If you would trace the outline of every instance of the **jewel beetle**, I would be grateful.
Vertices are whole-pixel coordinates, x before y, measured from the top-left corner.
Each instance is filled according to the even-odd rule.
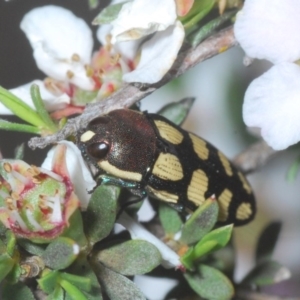
[[[215,197],[218,202],[219,208],[218,222],[222,224],[234,223],[236,225],[246,224],[254,218],[256,209],[254,196],[251,188],[246,178],[225,156],[225,155],[208,142],[195,135],[184,130],[160,115],[126,109],[119,109],[98,117],[91,121],[85,129],[78,134],[78,145],[85,158],[107,173],[106,182],[111,183],[137,191],[146,192],[160,200],[166,201],[180,210],[184,209],[193,211],[210,197]]]

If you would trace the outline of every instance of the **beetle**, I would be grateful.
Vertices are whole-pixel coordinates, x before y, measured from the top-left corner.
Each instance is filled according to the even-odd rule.
[[[224,154],[208,142],[192,133],[189,133],[162,116],[146,112],[141,112],[128,109],[118,109],[93,119],[84,130],[78,134],[78,145],[85,158],[100,169],[105,171],[108,175],[102,178],[104,182],[126,187],[141,195],[147,193],[174,206],[179,210],[188,210],[193,211],[207,199],[215,196],[219,206],[218,222],[222,224],[234,223],[236,225],[246,224],[254,218],[256,209],[254,196],[251,188],[247,180],[241,172],[228,160]]]

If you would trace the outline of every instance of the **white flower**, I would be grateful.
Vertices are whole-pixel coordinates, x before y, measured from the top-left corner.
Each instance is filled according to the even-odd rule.
[[[283,63],[274,66],[268,71],[253,81],[248,88],[244,98],[243,115],[246,126],[257,127],[261,128],[261,134],[268,144],[276,150],[281,150],[286,148],[290,145],[297,143],[300,139],[300,67],[292,63]]]
[[[66,160],[68,172],[74,187],[75,192],[79,199],[81,205],[81,209],[84,210],[87,208],[91,195],[88,191],[92,191],[96,184],[96,183],[92,177],[91,173],[87,167],[83,159],[80,151],[74,143],[66,141],[63,141],[58,144],[65,144],[67,147]],[[51,169],[52,160],[55,152],[55,146],[49,151],[45,160],[42,165],[42,169]]]
[[[90,63],[91,56],[93,45],[92,32],[86,23],[68,10],[57,6],[49,5],[43,7],[35,8],[25,15],[20,25],[27,37],[33,49],[33,54],[39,69],[49,76],[58,80],[67,81],[74,84],[83,89],[91,91],[94,87],[94,82],[87,74],[85,66]]]
[[[243,109],[243,117],[247,126],[254,127],[258,127],[261,131],[261,135],[270,146],[276,150],[282,150],[293,144],[297,143],[300,139],[300,123],[299,119],[300,109],[300,67],[292,63],[300,58],[300,37],[299,33],[300,29],[300,2],[297,0],[288,0],[284,1],[278,0],[246,0],[243,9],[239,14],[236,22],[234,26],[234,32],[237,39],[241,46],[249,57],[269,60],[275,64],[270,70],[252,82],[246,91]]]
[[[124,4],[116,19],[111,24],[111,41],[114,45],[116,51],[121,51],[122,56],[130,59],[137,55],[136,51],[140,45],[141,58],[135,70],[123,75],[123,80],[127,82],[140,82],[152,84],[158,82],[166,74],[173,64],[184,40],[184,29],[181,23],[177,21],[176,4],[174,0],[134,0]],[[130,45],[130,56],[126,55],[126,46]],[[142,44],[146,36],[148,38],[150,34],[154,34],[148,41]]]
[[[287,62],[294,62],[300,58],[300,17],[300,1],[296,0],[246,0],[242,11],[238,14],[236,22],[234,26],[234,33],[236,38],[248,56],[253,58],[266,59],[274,63]]]

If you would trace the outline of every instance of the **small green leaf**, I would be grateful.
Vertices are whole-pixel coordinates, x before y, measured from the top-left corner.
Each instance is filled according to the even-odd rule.
[[[187,116],[196,98],[190,97],[187,98],[185,98],[180,101],[171,103],[166,105],[160,109],[157,113],[158,114],[165,117],[166,118],[177,125],[181,125],[183,123]]]
[[[13,268],[15,264],[15,262],[7,253],[3,253],[5,254],[0,255],[0,283],[4,279]]]
[[[90,10],[91,9],[92,9],[96,8],[99,4],[99,0],[88,0]]]
[[[195,246],[195,254],[196,258],[200,257],[213,251],[215,251],[227,245],[231,237],[233,227],[232,223],[231,225],[224,226],[216,229],[210,232],[203,237]]]
[[[43,271],[41,278],[37,280],[40,288],[46,293],[48,294],[52,294],[57,288],[60,274],[58,271],[54,271],[46,269],[46,270]]]
[[[228,278],[222,273],[216,269],[210,267],[205,265],[200,265],[196,273],[192,273],[188,271],[184,274],[185,279],[186,279],[190,286],[197,294],[203,298],[210,300],[228,300],[232,298],[234,294],[234,289],[232,284]]]
[[[273,251],[275,247],[281,230],[281,226],[282,226],[281,222],[272,222],[266,227],[260,236],[258,240],[258,242],[256,250],[256,256],[255,254],[257,264],[261,262],[272,258]]]
[[[53,292],[48,295],[47,300],[65,300],[64,293],[64,291],[61,286],[57,286]]]
[[[217,221],[219,208],[216,200],[212,199],[208,199],[195,211],[185,224],[182,229],[182,234],[180,240],[183,244],[191,245],[197,242],[206,234],[211,230]]]
[[[150,243],[146,241],[140,240],[132,240],[116,245],[104,250],[100,251],[97,255],[97,259],[107,267],[111,269],[116,272],[120,273],[124,275],[135,275],[148,273],[160,264],[162,258],[160,253],[156,247]]]
[[[45,263],[45,265],[53,269],[58,270],[66,268],[74,261],[79,253],[79,248],[78,244],[76,244],[74,240],[64,237],[59,237],[49,244],[44,252],[43,251],[42,258]]]
[[[49,114],[41,97],[39,87],[37,84],[32,84],[30,89],[32,100],[37,112],[40,117],[51,131],[55,132],[58,128],[57,127],[51,118]]]
[[[0,88],[0,102],[10,110],[17,116],[23,120],[39,128],[47,128],[46,124],[43,121],[40,117],[35,110],[34,110],[28,105],[13,94],[7,90],[1,87]]]
[[[89,279],[91,283],[91,289],[88,293],[84,288],[82,291],[86,296],[88,300],[102,300],[102,298],[101,293],[102,293],[100,285],[96,276],[93,269],[91,267],[86,258],[82,255],[80,255],[68,270],[68,272],[81,277],[85,277]],[[73,282],[69,280],[70,282],[75,283]]]
[[[14,159],[21,160],[23,160],[24,156],[25,145],[23,142],[22,144],[16,147],[14,153]]]
[[[66,292],[69,296],[70,299],[75,300],[88,300],[86,296],[75,286],[66,280],[63,279],[59,281],[61,286]]]
[[[83,215],[84,227],[86,235],[92,245],[106,237],[111,231],[113,227],[116,218],[118,201],[117,203],[120,192],[120,188],[115,186],[101,185],[96,189],[91,197],[87,211],[82,214]]]
[[[124,276],[117,273],[107,268],[100,264],[97,267],[97,273],[100,280],[102,286],[103,286],[106,293],[110,299],[117,300],[146,300],[145,296],[142,293],[133,282]]]
[[[69,220],[69,225],[65,230],[61,236],[63,236],[71,239],[75,241],[82,248],[86,247],[87,245],[87,241],[83,228],[83,224],[82,215],[78,208],[72,215]]]
[[[46,244],[38,244],[26,239],[20,239],[22,238],[18,239],[18,244],[28,252],[34,255],[41,256],[45,250],[47,246]]]
[[[218,17],[212,20],[203,26],[198,30],[191,35],[188,39],[192,46],[195,47],[208,37],[213,33],[214,33],[217,28],[224,23],[234,16],[236,14],[236,10],[233,11],[225,13]]]
[[[80,290],[89,292],[91,289],[91,279],[89,278],[85,278],[85,277],[72,274],[66,273],[61,273],[59,277],[65,280],[66,280],[79,288]]]
[[[12,231],[8,231],[6,232],[7,248],[7,252],[9,256],[10,254],[11,258],[14,254],[16,245],[16,238],[14,234],[13,235]]]
[[[124,1],[126,2],[123,2],[108,6],[109,7],[104,8],[92,22],[93,25],[107,24],[110,23],[118,17],[118,15],[124,4],[128,2],[129,1]]]
[[[19,283],[11,285],[12,284],[4,284],[3,287],[2,291],[1,300],[35,300],[35,299],[30,289],[23,283],[19,282]]]
[[[195,1],[192,8],[186,16],[179,18],[186,29],[192,27],[196,24],[208,14],[212,9],[213,8],[216,1],[214,0],[195,0]]]
[[[41,130],[37,127],[25,124],[22,124],[10,122],[2,119],[0,119],[0,129],[4,130],[11,131],[25,132],[35,134],[40,134],[41,132]]]
[[[255,267],[243,280],[241,284],[241,285],[254,286],[260,287],[274,284],[290,278],[291,274],[289,270],[285,267],[274,261],[264,261]]]
[[[161,222],[162,226],[164,230],[167,235],[173,235],[178,232],[181,228],[183,223],[177,211],[173,208],[166,204],[167,203],[160,202],[159,205],[159,218]]]
[[[300,156],[298,156],[294,161],[290,167],[287,173],[287,175],[286,177],[288,182],[294,182],[299,171],[300,165]]]

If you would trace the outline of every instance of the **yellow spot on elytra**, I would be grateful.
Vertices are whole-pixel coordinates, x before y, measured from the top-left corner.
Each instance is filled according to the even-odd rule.
[[[194,149],[196,153],[200,159],[205,160],[207,159],[209,155],[209,151],[207,147],[206,146],[206,142],[200,138],[195,135],[190,133],[189,135],[192,141]]]
[[[218,155],[223,166],[227,175],[230,176],[234,175],[233,174],[232,167],[231,169],[231,164],[224,154],[219,151],[218,150]]]
[[[181,143],[184,137],[183,136],[181,132],[172,126],[167,123],[163,121],[158,120],[154,120],[155,124],[159,132],[160,136],[171,143],[176,145]]]
[[[95,134],[96,133],[90,130],[89,130],[85,132],[81,135],[80,140],[82,142],[86,142],[90,140]]]
[[[157,159],[153,168],[153,169],[152,173],[156,176],[164,180],[169,180],[174,181],[179,180],[183,178],[183,172],[181,164],[177,157],[175,155],[168,153],[161,153]]]
[[[237,207],[236,218],[239,220],[245,220],[249,218],[252,214],[252,211],[250,203],[247,203],[243,202],[245,203],[240,204],[238,208]]]
[[[243,185],[243,187],[249,195],[252,191],[251,186],[249,184],[247,180],[243,174],[239,171],[238,174],[239,178],[241,181]]]
[[[137,181],[141,181],[142,177],[142,174],[135,172],[133,172],[122,170],[110,164],[108,161],[105,160],[103,161],[98,162],[99,167],[110,174],[123,179]]]
[[[228,217],[228,208],[232,198],[232,194],[233,195],[231,191],[227,189],[224,189],[224,190],[218,198],[219,209],[219,213],[218,220],[221,221],[226,221]]]
[[[179,198],[178,195],[173,194],[163,190],[157,190],[149,186],[147,186],[147,190],[154,195],[154,196],[160,200],[167,201],[165,202],[177,203]]]
[[[188,199],[193,202],[198,206],[200,206],[205,200],[205,199],[204,195],[207,190],[208,186],[208,179],[204,171],[199,169],[195,171],[194,171],[187,191]]]

